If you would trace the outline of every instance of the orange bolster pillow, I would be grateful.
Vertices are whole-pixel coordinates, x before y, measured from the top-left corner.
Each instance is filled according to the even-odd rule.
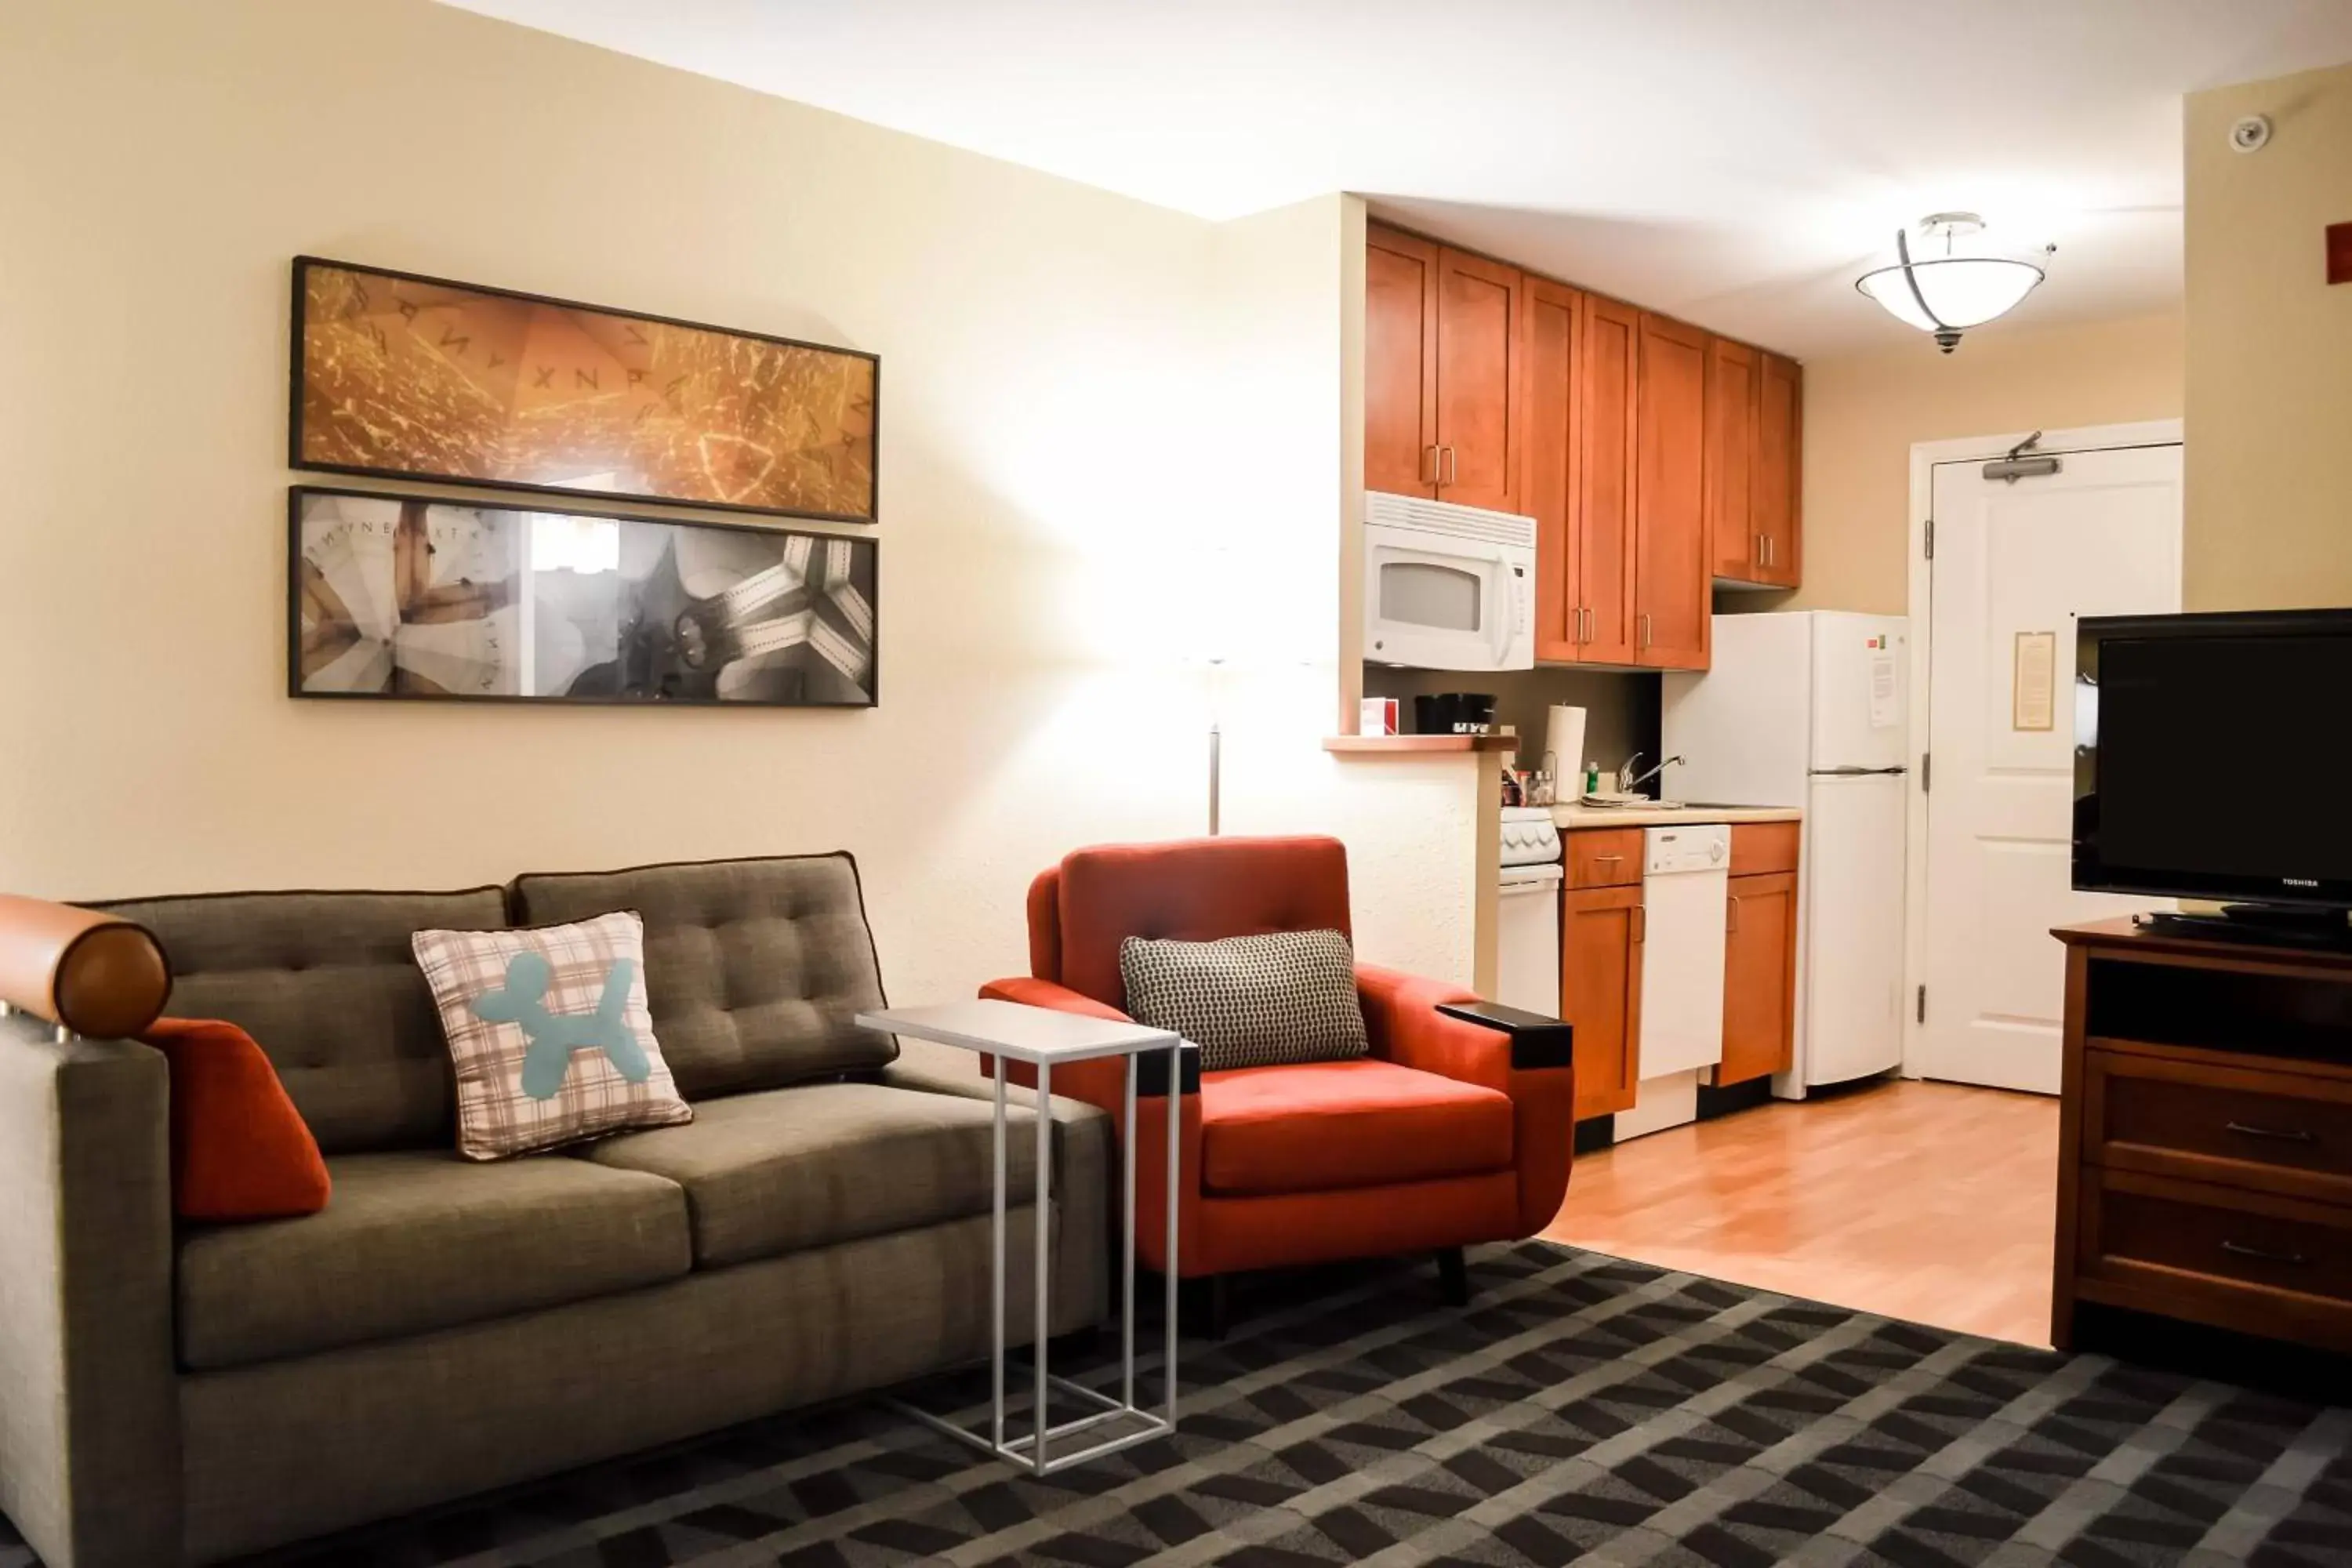
[[[293,1217],[318,1213],[330,1199],[331,1177],[316,1142],[263,1051],[245,1031],[230,1022],[163,1018],[150,1024],[141,1038],[164,1055],[169,1066],[172,1169],[175,1212],[184,1220],[220,1222]]]

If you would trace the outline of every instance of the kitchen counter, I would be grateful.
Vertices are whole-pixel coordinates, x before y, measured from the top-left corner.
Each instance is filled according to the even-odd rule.
[[[1570,805],[1552,807],[1553,819],[1561,830],[1633,826],[1646,827],[1679,824],[1743,824],[1800,821],[1803,814],[1800,808],[1702,805],[1667,807],[1653,805],[1623,807],[1604,807]]]

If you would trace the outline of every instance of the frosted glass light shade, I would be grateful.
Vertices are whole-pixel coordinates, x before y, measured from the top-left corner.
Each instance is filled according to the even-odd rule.
[[[1860,278],[1856,285],[1899,320],[1919,330],[1932,331],[1940,326],[1963,330],[1992,321],[2016,306],[2044,278],[2042,269],[2023,261],[1985,258],[1952,258],[1917,261],[1880,269]],[[1919,308],[1922,296],[1927,310]]]
[[[1971,213],[1943,213],[1923,221],[1922,232],[1944,239],[1945,256],[1921,259],[1913,258],[1906,234],[1896,232],[1897,264],[1864,274],[1855,286],[1904,323],[1932,334],[1948,354],[1957,346],[1963,331],[1997,318],[2014,307],[2044,279],[2042,269],[2030,263],[2001,258],[1951,255],[1953,236],[1980,230],[1983,222]]]

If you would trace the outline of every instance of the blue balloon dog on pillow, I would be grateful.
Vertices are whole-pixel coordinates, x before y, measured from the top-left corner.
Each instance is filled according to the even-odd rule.
[[[592,1014],[553,1014],[545,1004],[553,972],[545,955],[527,950],[510,957],[503,989],[486,993],[469,1005],[476,1016],[490,1023],[517,1023],[526,1036],[527,1047],[520,1084],[525,1095],[543,1102],[556,1097],[576,1050],[601,1049],[628,1083],[643,1083],[650,1078],[651,1062],[625,1022],[624,1012],[635,981],[635,960],[617,959],[608,973],[599,1005]]]

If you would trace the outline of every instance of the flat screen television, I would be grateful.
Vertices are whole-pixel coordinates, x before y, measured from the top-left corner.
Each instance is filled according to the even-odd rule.
[[[2082,890],[2193,898],[2316,913],[2352,909],[2352,609],[2081,618],[2076,657],[2073,882]]]

